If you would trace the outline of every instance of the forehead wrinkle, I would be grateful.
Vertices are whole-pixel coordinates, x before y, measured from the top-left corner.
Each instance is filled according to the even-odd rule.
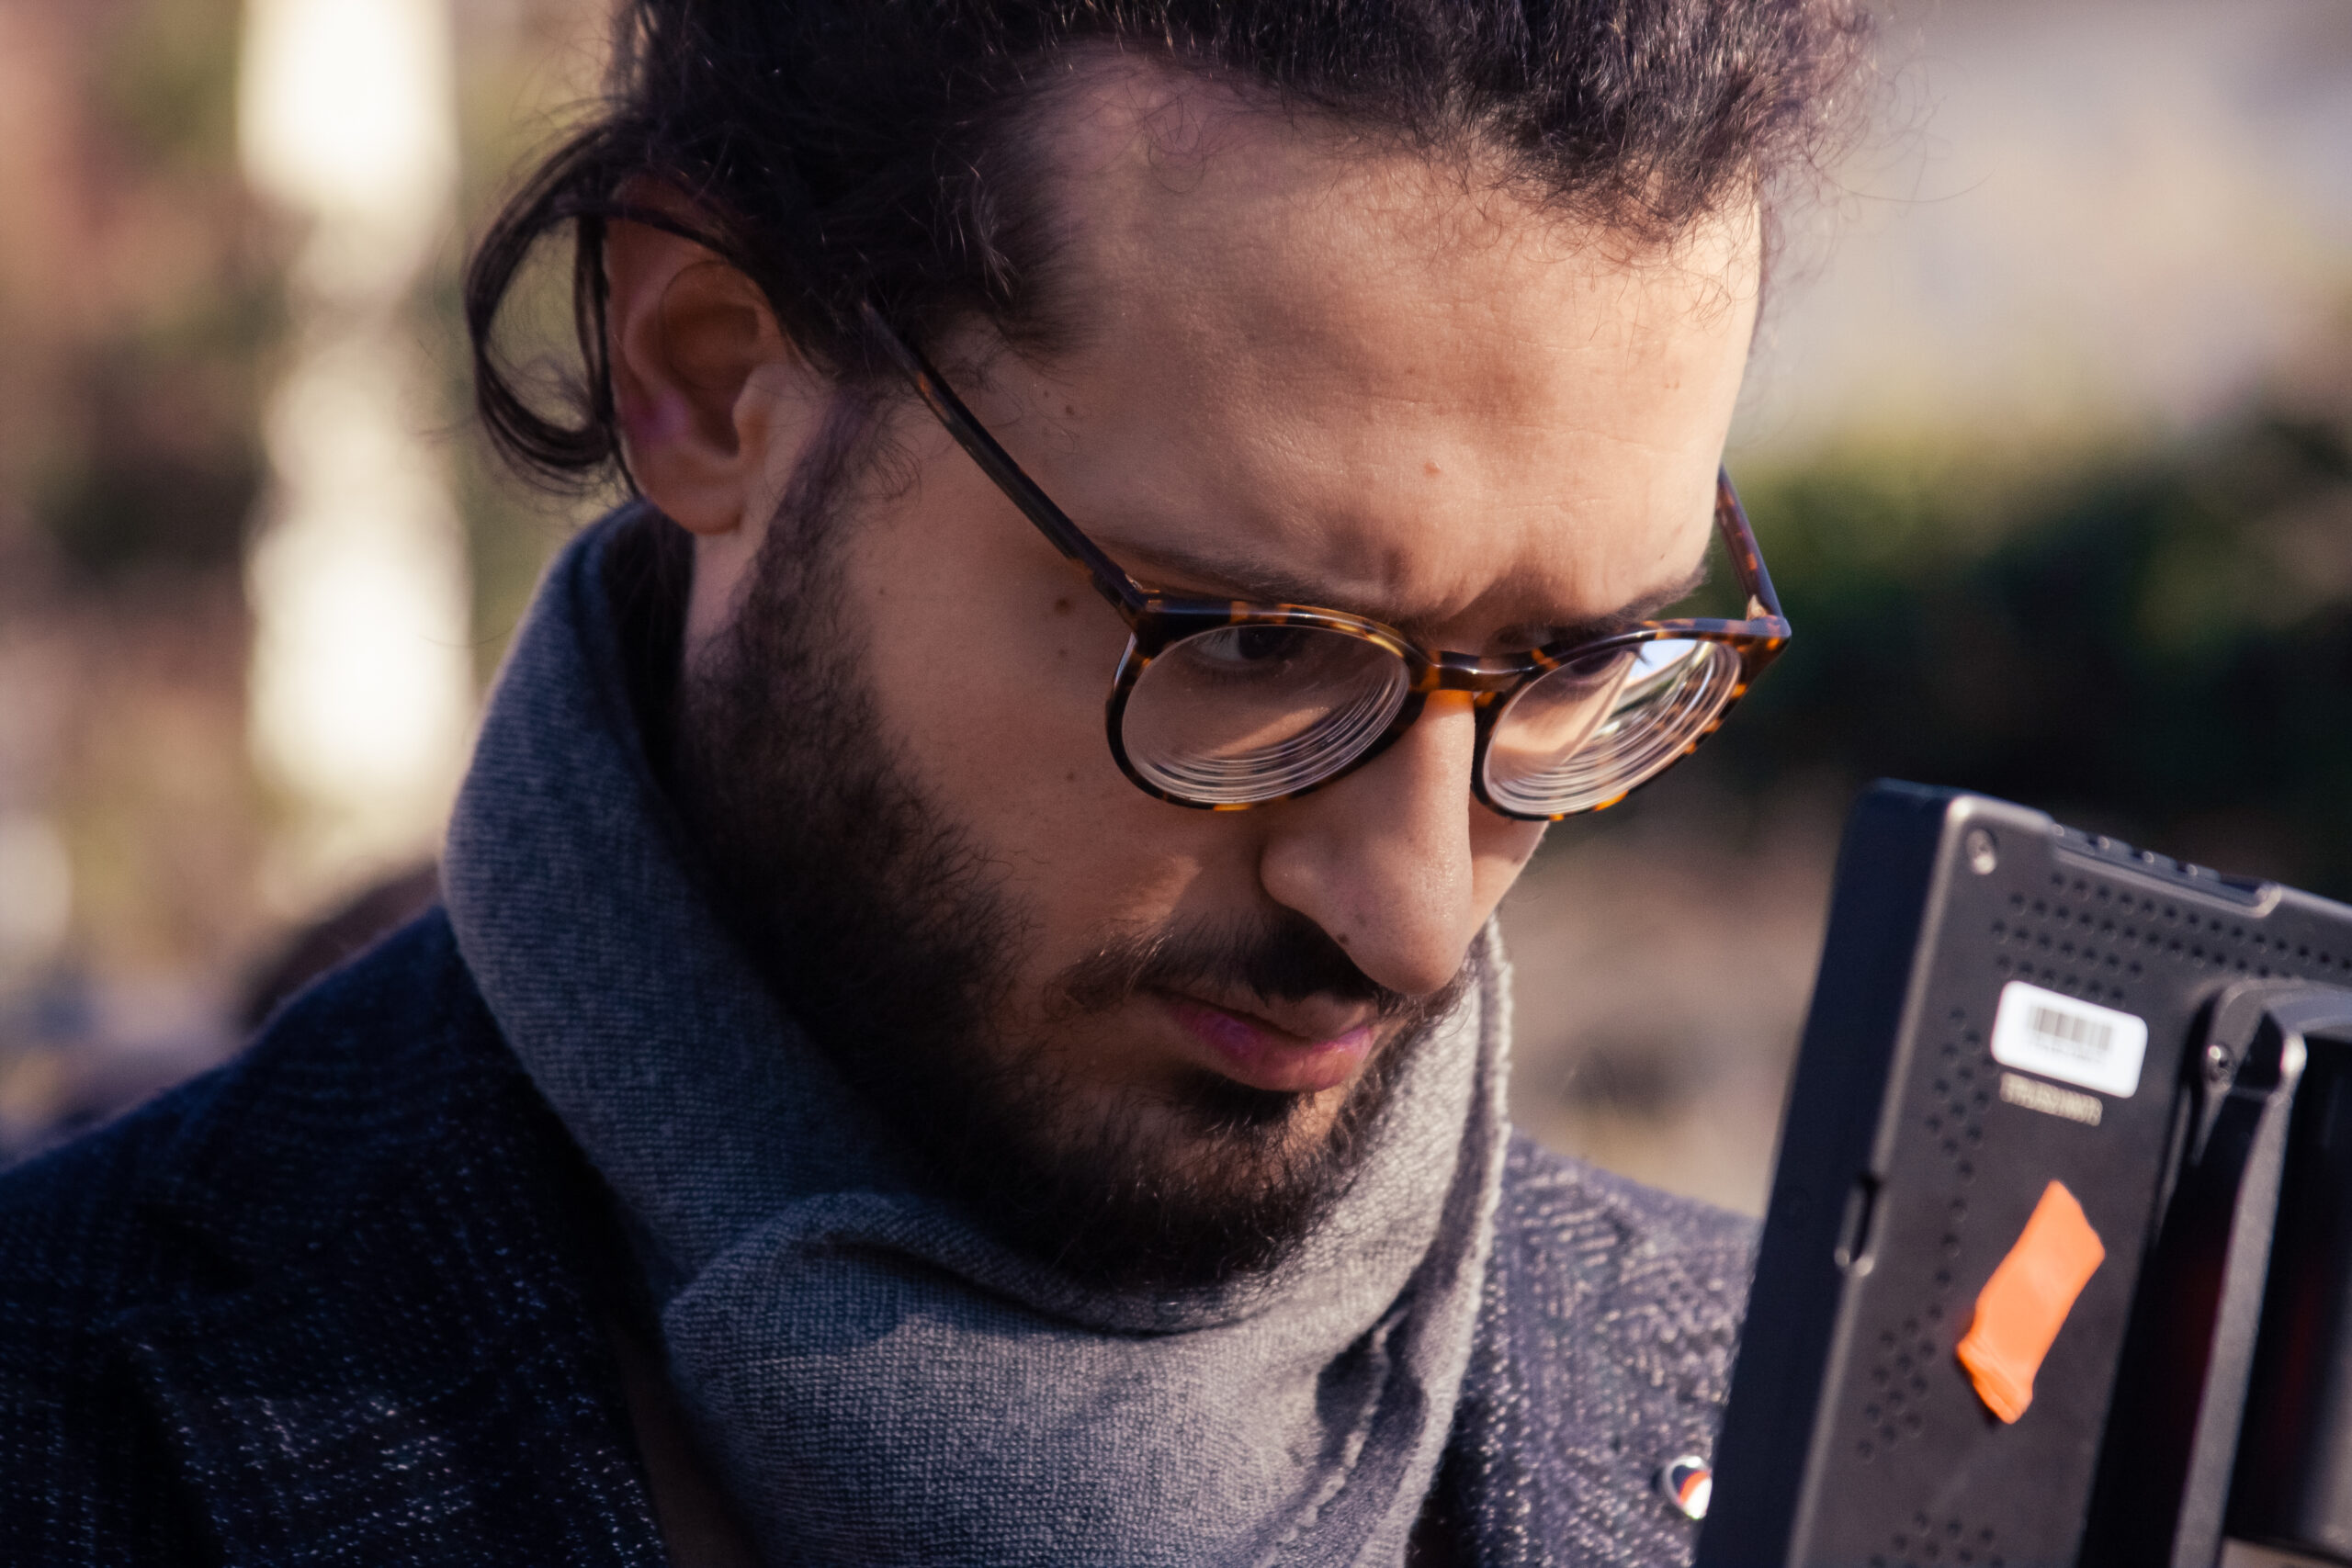
[[[1114,457],[1081,441],[1069,457],[1092,500],[1078,519],[1120,558],[1174,570],[1186,580],[1150,586],[1262,602],[1302,603],[1348,610],[1405,628],[1447,626],[1486,611],[1514,625],[1572,626],[1608,618],[1680,578],[1711,536],[1713,466],[1704,454],[1584,425],[1570,432],[1532,418],[1510,422],[1510,441],[1487,420],[1468,443],[1449,427],[1402,434],[1379,425],[1285,419],[1271,413],[1232,429],[1211,478],[1198,469],[1197,457],[1159,442]],[[1613,493],[1595,474],[1610,461],[1595,452],[1627,451],[1692,470],[1689,497]],[[1423,465],[1441,458],[1444,482],[1432,488]],[[1374,400],[1429,408],[1435,399]]]
[[[1588,379],[1584,358],[1631,359],[1645,397],[1673,400],[1685,382],[1711,374],[1693,351],[1648,353],[1624,340],[1629,329],[1580,321],[1567,324],[1589,341],[1607,336],[1610,344],[1563,363],[1498,321],[1440,321],[1441,333],[1392,333],[1384,344],[1375,331],[1327,331],[1302,344],[1295,321],[1290,343],[1275,346],[1229,321],[1183,322],[1180,341],[1110,371],[1102,389],[1150,406],[1154,420],[1189,432],[1238,465],[1282,485],[1305,510],[1360,512],[1358,491],[1416,477],[1426,461],[1485,494],[1480,506],[1544,507],[1576,499],[1580,468],[1607,462],[1603,449],[1656,454],[1667,444],[1645,422],[1626,420],[1611,398],[1623,391]],[[1167,373],[1172,361],[1219,367],[1214,385]],[[1532,473],[1545,492],[1528,496],[1514,476]]]
[[[1459,592],[1419,600],[1399,595],[1394,585],[1408,579],[1419,558],[1401,543],[1386,550],[1385,570],[1367,577],[1297,575],[1268,562],[1264,550],[1245,550],[1214,543],[1172,543],[1160,536],[1150,542],[1106,536],[1100,539],[1144,585],[1181,596],[1231,598],[1264,604],[1287,604],[1343,611],[1419,635],[1439,627],[1457,625],[1485,606],[1496,637],[1536,644],[1570,632],[1605,628],[1648,617],[1695,592],[1708,577],[1708,560],[1703,551],[1695,568],[1609,605],[1573,605],[1550,597],[1550,586],[1532,580],[1526,570],[1510,570],[1466,594]],[[1153,568],[1170,576],[1155,579]]]

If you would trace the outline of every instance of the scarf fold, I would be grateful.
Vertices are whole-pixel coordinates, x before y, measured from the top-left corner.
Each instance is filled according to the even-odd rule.
[[[1421,1043],[1351,1187],[1295,1253],[1275,1268],[1222,1287],[1149,1295],[1098,1290],[1003,1247],[926,1188],[918,1165],[770,998],[695,889],[678,822],[645,758],[600,562],[625,513],[590,529],[550,569],[502,675],[450,826],[444,876],[460,950],[517,1056],[616,1195],[641,1255],[673,1383],[768,1562],[1338,1565],[1398,1562],[1442,1455],[1471,1344],[1506,1150],[1504,964],[1489,932],[1479,987]]]

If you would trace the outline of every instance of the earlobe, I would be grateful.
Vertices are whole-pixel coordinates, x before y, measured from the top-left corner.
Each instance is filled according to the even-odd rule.
[[[631,472],[649,499],[681,525],[704,537],[729,534],[757,514],[776,443],[793,435],[774,428],[780,412],[767,367],[798,364],[764,299],[748,278],[692,242],[646,225],[619,221],[607,233],[605,255],[609,288],[607,324],[613,391]]]

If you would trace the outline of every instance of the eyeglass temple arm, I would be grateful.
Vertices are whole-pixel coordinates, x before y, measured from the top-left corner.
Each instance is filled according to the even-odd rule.
[[[1093,543],[1029,477],[964,404],[919,349],[867,303],[860,308],[865,325],[953,437],[1053,545],[1087,572],[1097,591],[1129,620],[1143,611],[1150,595]]]
[[[1751,618],[1768,617],[1786,625],[1786,618],[1763,560],[1750,524],[1726,471],[1719,468],[1717,509],[1719,525],[1743,588],[1747,592]]]

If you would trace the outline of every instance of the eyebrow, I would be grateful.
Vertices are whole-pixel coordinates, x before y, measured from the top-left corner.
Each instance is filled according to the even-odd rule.
[[[1173,597],[1224,598],[1261,604],[1287,604],[1340,610],[1408,631],[1427,619],[1393,605],[1336,604],[1318,585],[1233,553],[1121,543],[1120,554],[1193,581],[1216,584],[1215,590],[1164,590],[1139,577],[1146,589]],[[1679,580],[1598,615],[1567,621],[1516,624],[1499,628],[1509,640],[1537,648],[1587,640],[1630,628],[1696,592],[1711,576],[1712,547],[1693,570]]]

